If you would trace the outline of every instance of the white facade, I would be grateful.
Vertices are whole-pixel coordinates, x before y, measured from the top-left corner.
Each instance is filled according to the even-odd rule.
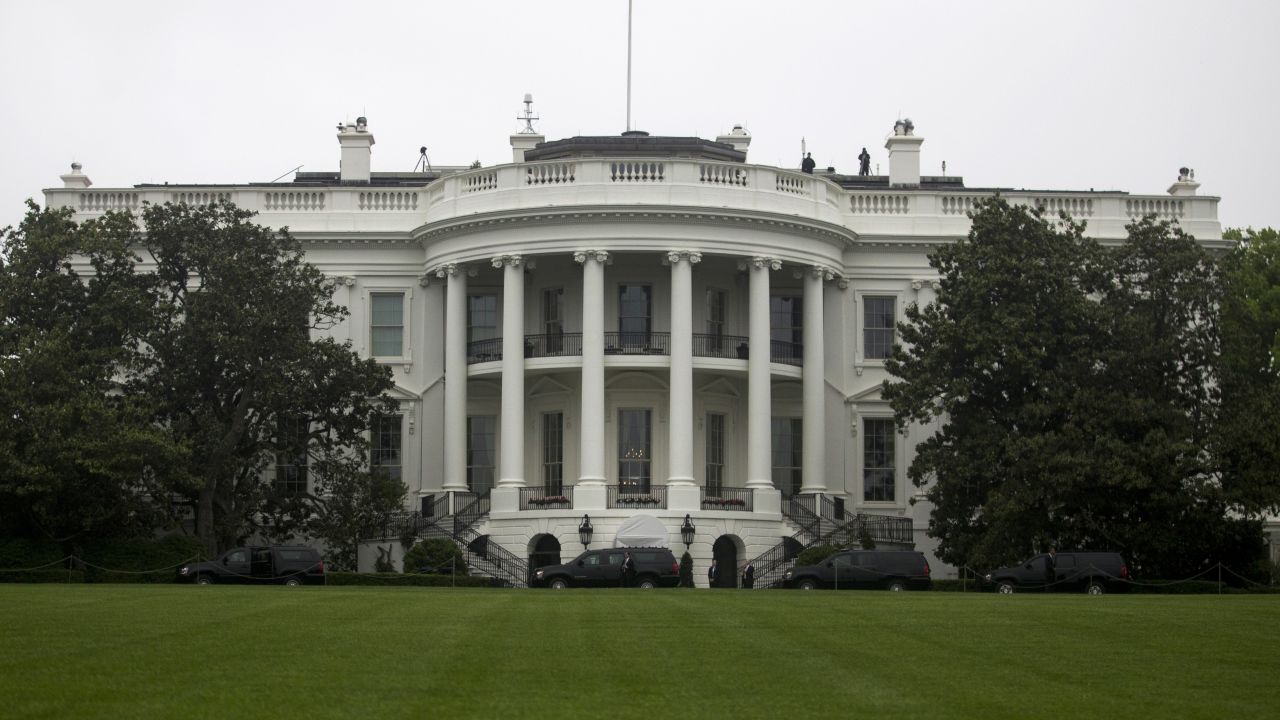
[[[514,163],[495,167],[392,174],[369,172],[372,135],[363,123],[340,130],[342,172],[301,174],[290,184],[183,187],[175,185],[96,190],[77,168],[45,196],[49,205],[73,207],[81,220],[114,209],[141,209],[142,203],[234,201],[267,226],[287,226],[306,246],[309,261],[340,281],[336,298],[352,315],[331,333],[393,369],[401,414],[396,459],[416,509],[424,496],[455,506],[492,480],[491,506],[475,530],[523,559],[546,534],[555,537],[566,562],[581,550],[577,527],[586,514],[594,527],[592,548],[611,545],[617,525],[638,512],[654,515],[668,527],[673,551],[682,552],[679,527],[687,514],[698,529],[690,548],[701,585],[717,539],[739,566],[802,531],[784,498],[794,494],[840,500],[847,510],[909,519],[917,548],[929,551],[927,503],[917,504],[905,471],[928,427],[885,433],[891,409],[880,398],[884,351],[908,304],[932,302],[938,285],[925,253],[969,233],[968,209],[996,191],[965,188],[959,178],[920,177],[921,138],[900,126],[887,141],[889,176],[814,175],[744,162],[750,138],[739,127],[715,143],[684,138],[579,138],[550,144],[531,134],[512,136]],[[1122,240],[1125,225],[1149,213],[1172,220],[1211,247],[1221,237],[1216,198],[1196,195],[1196,184],[1184,176],[1163,196],[1141,196],[1118,192],[1000,190],[1009,201],[1069,212],[1101,240]],[[954,575],[932,557],[936,578]]]

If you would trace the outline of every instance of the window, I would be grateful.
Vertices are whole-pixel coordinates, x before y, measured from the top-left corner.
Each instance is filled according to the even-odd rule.
[[[803,340],[803,327],[802,298],[797,296],[772,296],[770,300],[770,321],[771,359],[776,362],[784,362],[800,359]]]
[[[467,420],[467,481],[469,489],[478,495],[482,495],[490,491],[494,485],[496,446],[496,416],[469,416]]]
[[[725,415],[720,413],[708,413],[706,417],[706,495],[718,495],[723,487],[725,458],[724,439]]]
[[[621,335],[621,344],[628,346],[648,346],[651,329],[651,314],[652,310],[650,285],[621,285],[619,289],[619,331]]]
[[[497,296],[492,294],[472,295],[468,297],[468,343],[472,342],[495,339],[501,336],[498,326]]]
[[[563,352],[564,316],[564,292],[562,288],[543,289],[542,301],[543,331],[546,337],[546,353],[553,355]]]
[[[725,291],[716,289],[708,289],[706,297],[706,331],[710,338],[710,351],[719,353],[722,349],[725,321]]]
[[[863,485],[865,502],[895,502],[895,470],[894,466],[895,448],[895,438],[894,423],[892,419],[865,419],[863,438],[864,451],[863,460]]]
[[[650,493],[651,469],[651,411],[647,409],[618,409],[618,481],[620,493]]]
[[[894,340],[895,312],[895,297],[873,297],[869,296],[864,298],[864,358],[869,359],[885,359],[890,357]]]
[[[802,483],[802,418],[773,417],[772,422],[772,480],[775,487],[787,498],[799,493]]]
[[[404,305],[404,293],[374,293],[370,295],[371,305],[371,342],[373,357],[403,357]]]
[[[373,429],[371,466],[375,469],[385,470],[391,478],[398,480],[401,478],[402,464],[402,438],[401,434],[402,420],[402,415],[395,414],[378,416],[374,421]]]
[[[563,494],[564,463],[563,430],[563,412],[552,412],[542,414],[543,426],[543,484],[546,495],[555,496]]]
[[[280,420],[277,439],[279,449],[276,455],[276,474],[274,488],[277,494],[287,496],[301,495],[307,492],[309,424],[304,418],[293,417]]]

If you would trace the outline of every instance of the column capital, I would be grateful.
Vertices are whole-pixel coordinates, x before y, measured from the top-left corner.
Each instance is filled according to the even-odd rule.
[[[424,273],[419,274],[417,280],[419,286],[425,288],[429,286],[430,281],[431,273],[427,272],[422,272]]]
[[[819,264],[814,264],[808,269],[811,275],[825,281],[833,281],[841,275],[831,267]]]
[[[680,249],[682,250],[669,250],[666,256],[668,263],[674,265],[678,263],[682,260],[687,260],[691,265],[699,263],[703,257],[700,251]]]
[[[338,285],[346,287],[353,287],[355,283],[355,278],[351,276],[332,276],[332,280]]]
[[[439,278],[443,279],[457,275],[461,268],[456,263],[448,263],[438,266],[433,273]]]
[[[941,284],[939,280],[933,280],[917,279],[912,281],[911,285],[914,290],[919,291],[927,287],[935,291],[940,290],[940,286]]]
[[[494,268],[501,268],[505,265],[516,267],[520,267],[523,262],[522,256],[518,254],[509,254],[492,257],[491,263]]]
[[[584,264],[589,260],[593,259],[602,264],[607,263],[610,259],[610,255],[607,251],[590,249],[588,250],[579,250],[574,253],[574,261],[580,264]]]
[[[738,266],[740,270],[746,270],[750,268],[761,269],[768,269],[776,271],[781,269],[782,263],[779,259],[767,256],[754,256],[748,260],[744,260],[739,262]]]

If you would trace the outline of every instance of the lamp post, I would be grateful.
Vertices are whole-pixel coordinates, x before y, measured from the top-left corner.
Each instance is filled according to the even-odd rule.
[[[693,540],[696,530],[689,514],[686,514],[683,523],[680,528],[681,537],[686,546],[687,551]]]
[[[580,524],[578,529],[581,543],[584,545],[584,551],[588,547],[593,535],[593,527],[587,514],[584,514],[582,521]]]

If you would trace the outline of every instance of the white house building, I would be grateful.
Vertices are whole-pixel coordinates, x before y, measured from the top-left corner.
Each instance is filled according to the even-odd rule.
[[[886,139],[888,175],[811,173],[749,163],[750,135],[739,126],[713,140],[628,134],[547,141],[530,129],[511,136],[512,162],[494,167],[437,168],[411,173],[371,172],[372,133],[363,118],[339,129],[340,172],[299,172],[292,182],[207,186],[174,185],[95,189],[77,166],[46,194],[47,205],[74,207],[78,220],[144,203],[233,201],[268,226],[286,226],[304,243],[309,261],[339,280],[337,299],[352,315],[331,333],[393,369],[400,412],[377,427],[373,462],[395,473],[409,486],[413,505],[389,538],[408,528],[453,536],[482,570],[521,584],[530,565],[567,561],[583,548],[580,526],[591,525],[590,547],[660,541],[684,551],[683,525],[700,584],[714,555],[728,583],[749,559],[765,582],[800,548],[838,530],[869,534],[878,542],[925,550],[939,578],[955,574],[932,556],[926,530],[930,509],[905,477],[916,444],[933,430],[917,426],[900,435],[879,393],[897,322],[909,304],[932,302],[938,284],[925,256],[930,247],[966,236],[969,208],[997,189],[965,187],[962,178],[920,175],[923,138],[901,120]],[[1219,244],[1218,198],[1199,195],[1192,174],[1184,171],[1163,195],[999,189],[1009,201],[1070,212],[1097,238],[1121,240],[1126,224],[1148,213],[1175,220],[1207,245]],[[285,467],[278,482],[306,482],[305,474]],[[367,570],[375,557],[372,543],[360,561]]]

